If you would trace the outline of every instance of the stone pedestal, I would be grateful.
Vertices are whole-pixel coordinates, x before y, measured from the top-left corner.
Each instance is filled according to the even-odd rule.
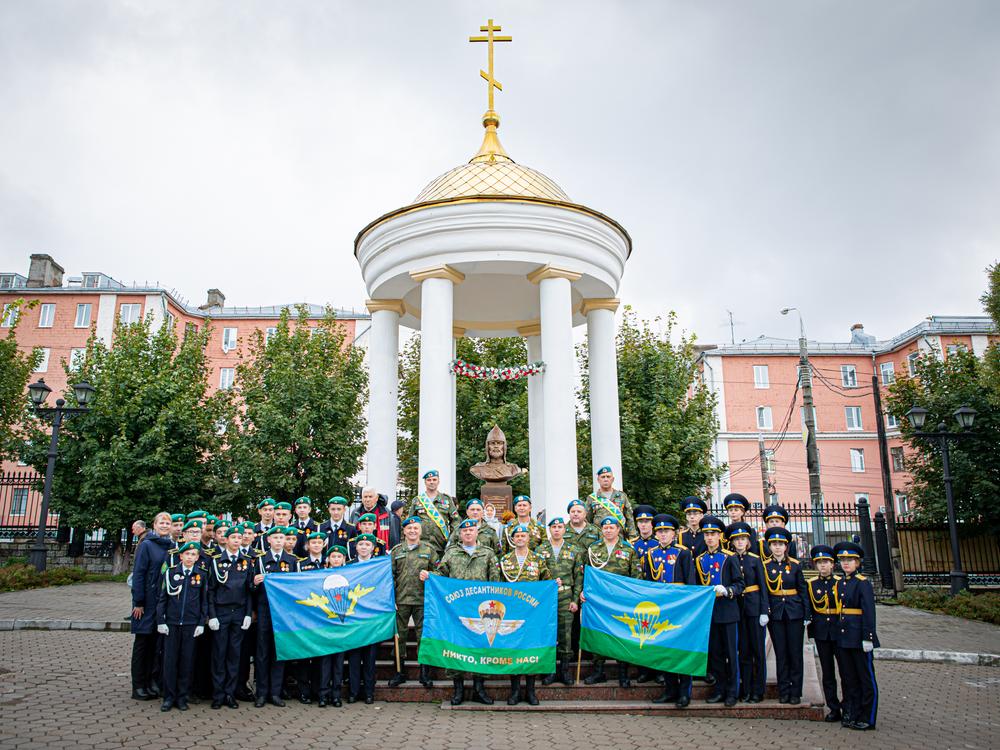
[[[512,510],[512,489],[509,484],[496,482],[486,482],[482,485],[480,497],[484,504],[492,503],[496,509],[497,518],[499,518],[505,510]]]

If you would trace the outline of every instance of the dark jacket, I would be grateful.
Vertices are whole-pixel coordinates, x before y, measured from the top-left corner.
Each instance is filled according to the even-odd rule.
[[[686,527],[680,531],[679,542],[684,547],[689,550],[693,558],[697,558],[702,552],[706,551],[706,547],[702,531],[692,532]]]
[[[389,524],[390,524],[389,533],[389,542],[388,546],[390,551],[403,540],[401,528],[402,526],[402,520],[397,513],[390,513]]]
[[[742,556],[736,554],[734,555],[742,569],[745,585],[740,601],[741,616],[755,619],[763,614],[770,615],[769,598],[766,585],[763,564],[759,556],[752,552],[748,552]]]
[[[250,573],[251,589],[257,593],[257,607],[259,612],[263,610],[269,611],[269,603],[267,598],[266,589],[263,581],[258,585],[253,584],[253,578],[262,571],[265,575],[270,574],[293,573],[298,571],[298,559],[282,550],[276,561],[270,551],[269,551],[253,561],[253,567]]]
[[[646,552],[641,561],[642,569],[642,577],[646,580],[667,583],[680,583],[694,586],[697,582],[692,557],[688,550],[675,544],[664,549],[658,544]]]
[[[839,648],[861,649],[863,640],[871,640],[876,648],[880,646],[876,632],[874,592],[871,581],[861,574],[856,573],[839,580],[836,585],[841,608],[837,644]]]
[[[243,616],[251,616],[251,582],[253,574],[252,566],[254,558],[238,553],[235,562],[228,559],[228,551],[224,551],[213,560],[209,571],[208,610],[208,619],[216,618],[218,609],[239,607],[243,608]]]
[[[331,531],[332,525],[330,520],[328,519],[320,525],[319,530],[327,536],[326,550],[328,550],[331,545],[338,544],[346,548],[349,542],[358,533],[356,527],[348,523],[346,519],[342,521],[335,535]]]
[[[764,561],[765,572],[772,620],[809,620],[811,616],[811,609],[801,564],[794,558],[786,557],[780,564],[771,557]]]
[[[716,553],[703,552],[696,557],[695,562],[696,573],[701,584],[712,586],[721,584],[726,587],[731,596],[722,596],[715,599],[712,618],[712,622],[717,624],[736,623],[740,618],[739,599],[743,592],[744,582],[741,567],[733,554],[720,548]]]
[[[156,629],[156,607],[160,588],[163,581],[162,567],[167,557],[168,551],[174,547],[174,541],[168,536],[162,538],[151,531],[138,546],[135,557],[132,580],[132,607],[144,607],[143,617],[138,620],[131,618],[131,632],[135,634],[153,634]]]
[[[308,534],[319,530],[319,524],[311,518],[308,519],[304,528],[300,527],[300,521],[297,517],[292,519],[290,526],[295,530],[297,537],[295,546],[292,553],[299,557],[307,556],[306,545]]]
[[[826,579],[816,578],[807,582],[807,594],[809,598],[812,619],[808,629],[808,635],[815,640],[828,641],[836,641],[839,633],[839,621],[840,617],[835,588],[839,577],[833,576]]]
[[[195,564],[190,573],[185,576],[182,564],[167,568],[163,575],[164,584],[160,590],[156,610],[156,621],[158,625],[163,624],[170,626],[204,626],[207,620],[207,602],[208,580],[206,572]]]

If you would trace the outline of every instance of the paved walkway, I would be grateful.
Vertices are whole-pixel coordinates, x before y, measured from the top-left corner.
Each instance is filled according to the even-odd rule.
[[[1000,654],[1000,626],[983,622],[968,620],[901,606],[882,605],[877,607],[877,628],[882,648],[955,651],[955,652]]]
[[[119,633],[29,630],[0,632],[0,747],[95,750],[141,747],[145,750],[161,750],[200,746],[231,744],[258,747],[300,747],[312,743],[362,749],[420,747],[424,750],[509,745],[505,736],[513,726],[508,715],[445,711],[435,704],[358,704],[322,709],[290,702],[284,710],[273,707],[212,710],[204,702],[186,712],[160,713],[158,702],[137,702],[129,699],[129,657],[132,639]],[[882,691],[877,733],[865,735],[821,722],[681,717],[536,714],[518,716],[519,746],[527,750],[569,750],[649,746],[653,738],[683,738],[686,746],[811,748],[878,747],[882,750],[901,748],[970,748],[974,750],[1000,747],[1000,680],[995,669],[965,665],[885,662],[876,666]]]

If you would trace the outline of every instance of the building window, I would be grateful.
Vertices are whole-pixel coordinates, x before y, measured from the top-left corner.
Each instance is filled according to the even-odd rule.
[[[958,352],[968,350],[964,344],[952,344],[947,346],[947,353],[948,357],[950,357],[957,354]]]
[[[857,378],[856,367],[852,365],[841,365],[841,378],[843,387],[853,388],[857,387]]]
[[[175,316],[169,312],[165,312],[165,324],[168,329],[173,333],[175,326]]]
[[[756,411],[757,425],[758,429],[767,430],[773,430],[772,414],[770,406],[757,406]]]
[[[222,348],[224,352],[228,352],[236,348],[237,344],[237,328],[232,328],[228,327],[223,329]]]
[[[899,425],[898,418],[892,414],[886,413],[885,418],[885,424],[888,429],[898,429]]]
[[[850,451],[850,460],[852,473],[861,473],[865,472],[865,468],[864,449],[858,449],[852,448]]]
[[[120,321],[123,325],[127,325],[136,323],[140,320],[141,312],[141,304],[137,303],[123,303],[120,307]]]
[[[26,513],[29,488],[15,488],[12,493],[11,505],[9,513],[10,516],[24,516]]]
[[[894,367],[894,363],[890,361],[891,362],[884,362],[880,364],[881,384],[888,386],[895,382]]]
[[[77,304],[74,326],[76,328],[89,328],[91,321],[91,315],[92,305],[89,303]]]
[[[753,365],[754,386],[758,389],[769,389],[769,380],[768,365]]]
[[[774,460],[775,453],[774,449],[765,449],[764,453],[765,465],[765,471],[769,473],[775,473],[775,458]]]
[[[907,364],[908,372],[911,377],[916,376],[916,368],[917,362],[920,356],[920,351],[915,351],[907,356]]]
[[[215,422],[215,431],[218,436],[226,435],[225,434],[227,430],[228,424],[226,419],[220,419]]]
[[[83,287],[88,289],[92,288],[95,289],[100,287],[100,274],[83,274]]]
[[[234,368],[220,368],[220,389],[224,390],[229,389],[232,387],[234,380]]]
[[[198,326],[191,322],[186,322],[184,332],[184,339],[186,340],[189,335],[197,334],[198,330]]]
[[[904,452],[902,447],[891,447],[890,451],[892,470],[894,472],[901,472],[905,471],[904,456]]]
[[[39,328],[48,328],[53,326],[55,314],[55,304],[49,303],[40,305]]]
[[[265,343],[269,343],[272,338],[277,334],[277,327],[267,327],[265,330]]]
[[[41,348],[40,350],[42,354],[40,361],[34,372],[39,373],[43,373],[47,372],[50,355],[50,348]]]
[[[845,407],[846,424],[847,430],[862,430],[861,407],[853,406]]]
[[[81,368],[85,360],[86,352],[86,348],[74,348],[70,350],[69,365],[69,369],[75,371]]]
[[[902,517],[908,516],[910,512],[910,508],[907,495],[896,490],[895,495],[895,503],[897,516]]]
[[[11,327],[16,323],[18,316],[18,306],[12,303],[4,304],[3,313],[3,319],[0,326],[5,327]]]

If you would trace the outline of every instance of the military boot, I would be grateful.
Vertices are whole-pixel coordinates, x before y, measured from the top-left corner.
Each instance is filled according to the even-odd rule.
[[[525,681],[526,688],[525,695],[528,704],[532,706],[537,706],[539,703],[535,690],[535,682],[536,678],[533,674],[532,676],[526,676]]]
[[[405,672],[405,660],[401,659],[400,662],[400,668],[388,681],[388,686],[394,688],[399,686],[407,681],[407,678]]]
[[[433,687],[433,682],[430,675],[430,667],[427,665],[420,665],[419,678],[418,678],[421,685],[426,688],[430,688]]]
[[[590,685],[607,682],[607,677],[606,677],[603,664],[601,666],[596,666],[593,672],[584,679],[585,685]]]
[[[619,686],[625,688],[631,687],[631,682],[629,676],[629,665],[621,661],[618,665],[618,678]]]
[[[462,704],[464,697],[464,681],[460,678],[456,678],[453,680],[454,692],[450,702],[454,707]]]
[[[568,686],[573,685],[575,680],[572,674],[570,663],[568,660],[564,659],[560,661],[559,668],[559,675],[560,673],[559,681]]]
[[[485,705],[493,705],[494,701],[485,691],[484,678],[480,677],[474,678],[473,691],[473,699],[476,701]]]
[[[548,686],[552,684],[556,681],[557,677],[557,673],[553,672],[548,674],[543,677],[542,682],[542,686]]]
[[[507,704],[511,706],[517,705],[520,701],[520,697],[521,689],[519,676],[512,676],[510,679],[511,690],[510,695],[507,700]]]

